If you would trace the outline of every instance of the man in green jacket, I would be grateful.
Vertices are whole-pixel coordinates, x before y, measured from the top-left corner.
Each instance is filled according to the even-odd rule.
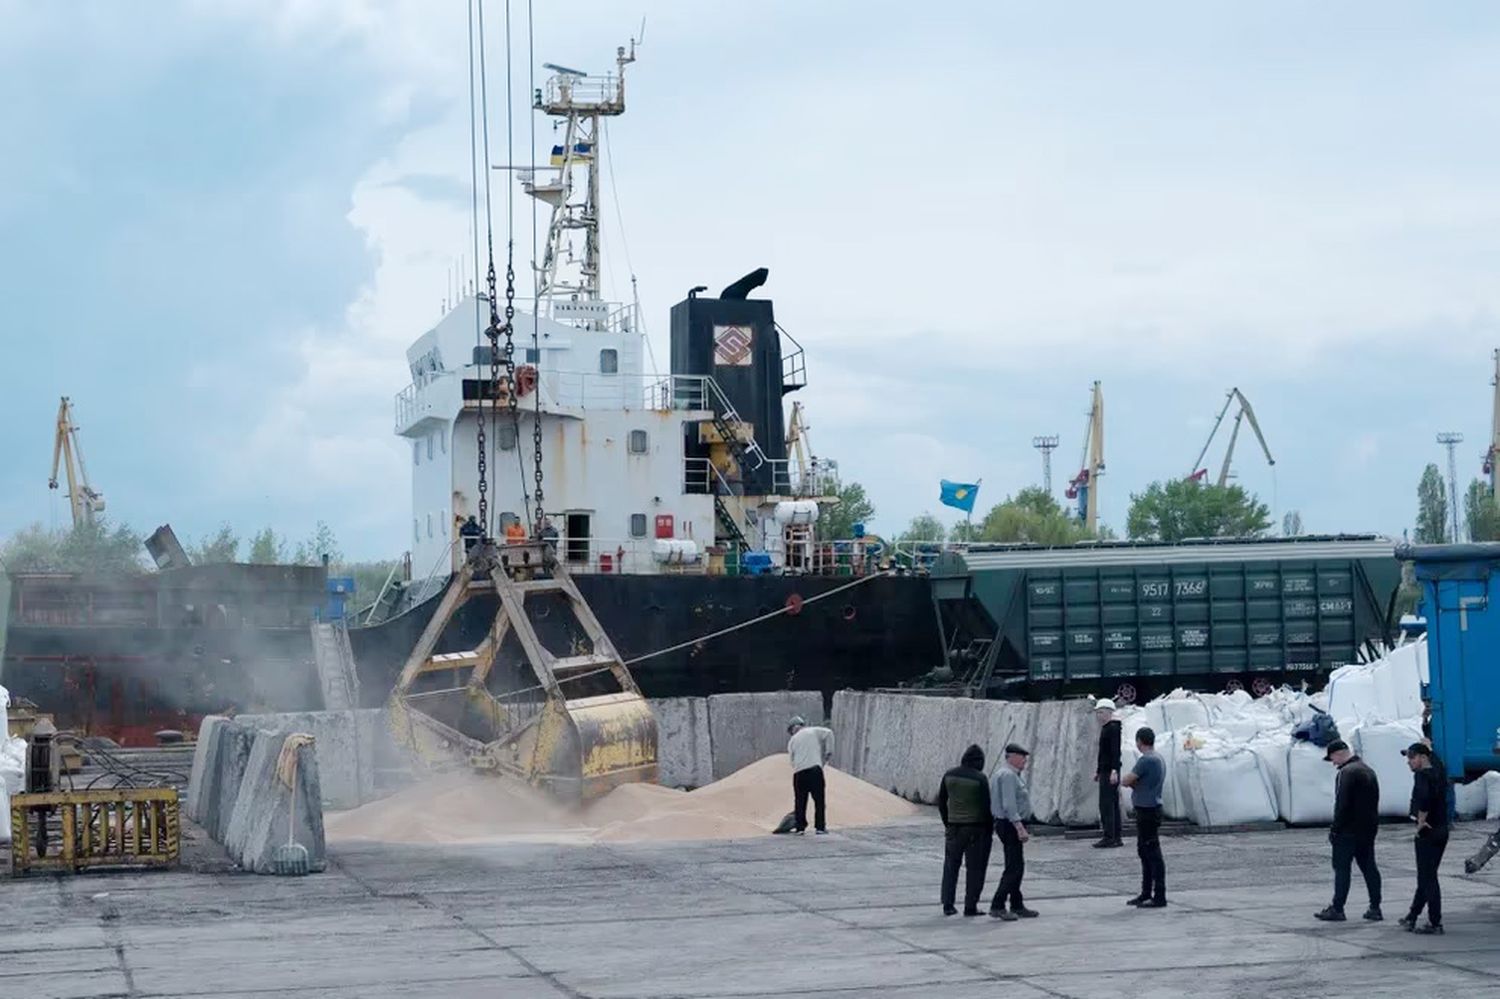
[[[992,821],[989,782],[984,772],[985,755],[981,747],[971,744],[963,754],[959,765],[944,774],[937,797],[937,806],[945,827],[945,857],[941,893],[944,915],[956,915],[955,898],[960,865],[966,866],[965,904],[963,912],[965,916],[981,916],[978,904],[982,895],[991,848],[990,832]]]

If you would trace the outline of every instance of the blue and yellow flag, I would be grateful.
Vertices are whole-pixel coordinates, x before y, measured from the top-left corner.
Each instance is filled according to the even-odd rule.
[[[977,483],[971,484],[951,482],[947,480],[940,480],[940,503],[968,512],[973,512],[979,486]]]
[[[573,148],[573,157],[575,161],[591,159],[593,154],[593,144],[586,142],[576,142]],[[552,166],[560,166],[564,164],[566,150],[564,145],[559,144],[552,147],[550,162]]]

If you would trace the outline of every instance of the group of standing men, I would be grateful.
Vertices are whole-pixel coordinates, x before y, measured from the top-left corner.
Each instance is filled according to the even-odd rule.
[[[1345,921],[1344,907],[1350,890],[1352,867],[1357,864],[1366,883],[1369,905],[1362,918],[1371,921],[1382,921],[1382,881],[1375,859],[1375,843],[1379,826],[1379,783],[1376,773],[1341,740],[1333,740],[1326,748],[1325,759],[1338,767],[1335,786],[1335,810],[1329,834],[1334,872],[1334,894],[1331,904],[1314,915],[1319,921]],[[1402,929],[1421,934],[1443,934],[1443,929],[1438,869],[1449,838],[1446,771],[1428,743],[1418,741],[1402,751],[1413,774],[1413,788],[1409,811],[1416,823],[1415,850],[1417,885],[1408,914],[1398,921]],[[1425,908],[1428,922],[1417,925]]]
[[[994,835],[1002,845],[1004,865],[1000,883],[988,909],[991,916],[1007,922],[1039,915],[1024,904],[1022,890],[1025,845],[1029,840],[1030,798],[1024,773],[1030,754],[1021,744],[1009,743],[993,773],[986,777],[984,749],[974,744],[966,749],[958,765],[943,775],[936,802],[947,832],[941,897],[944,914],[957,915],[956,896],[960,866],[966,871],[963,915],[978,917]],[[1154,750],[1155,732],[1146,726],[1134,734],[1139,757],[1130,772],[1121,775],[1121,723],[1113,717],[1115,705],[1106,698],[1096,702],[1096,716],[1101,726],[1095,781],[1099,781],[1103,838],[1094,846],[1102,848],[1122,846],[1118,786],[1130,788],[1137,821],[1137,850],[1142,870],[1142,889],[1126,903],[1137,908],[1165,908],[1165,864],[1160,845],[1161,794],[1165,779],[1165,763]]]
[[[1006,746],[1002,762],[986,777],[984,748],[973,744],[966,749],[958,765],[943,775],[936,802],[947,832],[941,898],[944,914],[955,915],[958,871],[966,868],[963,915],[982,916],[980,906],[994,835],[1003,846],[1004,866],[999,886],[989,905],[989,915],[1007,922],[1039,915],[1024,904],[1021,888],[1031,812],[1025,773],[1029,752],[1013,742]],[[1115,703],[1101,698],[1094,707],[1100,730],[1096,769],[1102,837],[1094,846],[1105,849],[1123,845],[1119,785],[1131,790],[1142,879],[1140,893],[1126,902],[1132,907],[1165,908],[1165,864],[1160,843],[1165,762],[1154,750],[1155,734],[1150,727],[1139,727],[1134,736],[1139,757],[1130,771],[1122,774],[1121,722],[1114,718]],[[1314,915],[1321,921],[1344,921],[1353,865],[1360,867],[1370,900],[1363,919],[1381,921],[1382,884],[1374,849],[1379,826],[1380,786],[1375,772],[1340,739],[1327,745],[1324,758],[1337,767],[1334,816],[1329,833],[1334,871],[1334,894],[1331,904]],[[1415,845],[1417,885],[1408,914],[1398,922],[1403,929],[1422,934],[1443,934],[1438,869],[1449,838],[1446,771],[1427,742],[1416,742],[1402,752],[1414,777],[1409,813],[1416,823]],[[1428,922],[1417,925],[1425,909]]]

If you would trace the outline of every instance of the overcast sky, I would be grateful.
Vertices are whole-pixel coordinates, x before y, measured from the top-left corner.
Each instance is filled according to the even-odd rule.
[[[646,14],[646,39],[628,76],[629,113],[609,126],[618,202],[606,187],[607,292],[626,298],[633,270],[659,357],[666,361],[667,310],[695,284],[717,288],[762,265],[780,322],[808,348],[807,408],[814,448],[868,488],[884,533],[937,506],[938,479],[983,479],[980,508],[1041,478],[1032,436],[1056,432],[1055,488],[1077,471],[1091,381],[1103,380],[1107,417],[1103,519],[1122,528],[1131,491],[1187,472],[1230,385],[1253,400],[1277,462],[1273,476],[1248,439],[1237,454],[1240,479],[1280,512],[1300,509],[1307,530],[1400,532],[1411,524],[1421,466],[1442,459],[1435,432],[1461,430],[1460,478],[1477,475],[1489,432],[1500,257],[1500,9],[1488,2],[1158,3],[583,2],[537,3],[536,59],[603,72]],[[114,517],[148,531],[162,521],[195,538],[223,522],[304,536],[325,519],[354,557],[395,557],[405,545],[411,463],[392,431],[392,396],[408,382],[403,348],[437,319],[449,269],[469,244],[466,4],[354,0],[56,4],[0,0],[0,303],[6,420],[0,426],[0,530],[67,520],[66,505],[45,488],[58,395],[74,397],[92,477]],[[504,159],[504,3],[488,0],[493,161]],[[514,0],[517,157],[530,139],[524,2]],[[531,212],[519,197],[517,242],[529,256]]]

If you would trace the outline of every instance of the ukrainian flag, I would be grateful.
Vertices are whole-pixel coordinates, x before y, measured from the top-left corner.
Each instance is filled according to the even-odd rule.
[[[576,142],[573,148],[573,160],[583,160],[591,158],[593,153],[593,147],[591,143],[585,142]],[[552,147],[550,158],[551,166],[560,166],[564,164],[566,150],[564,145],[559,144]]]
[[[940,480],[940,503],[968,512],[973,512],[979,486],[978,484],[957,483],[946,480]]]

